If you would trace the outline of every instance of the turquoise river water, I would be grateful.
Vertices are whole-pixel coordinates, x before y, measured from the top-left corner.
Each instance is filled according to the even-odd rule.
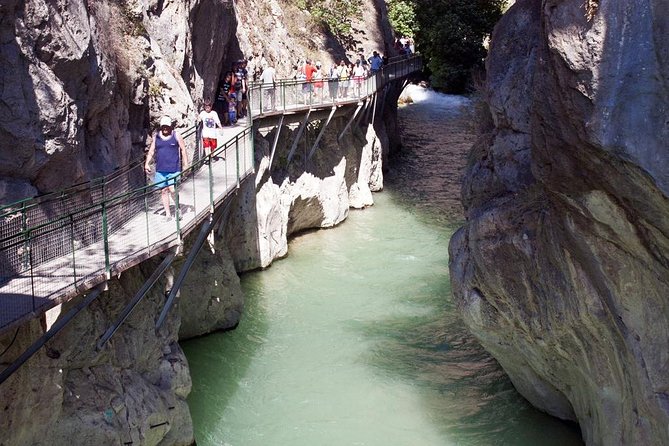
[[[405,150],[395,161],[384,192],[375,194],[375,206],[362,211],[352,211],[348,219],[335,229],[306,233],[290,241],[289,255],[263,271],[246,274],[241,278],[247,305],[241,322],[235,331],[214,334],[183,343],[192,373],[193,388],[189,401],[198,446],[383,446],[522,445],[561,446],[582,445],[578,429],[533,409],[516,391],[496,362],[479,345],[460,320],[451,297],[448,269],[448,241],[458,223],[457,170],[442,167],[450,162],[463,163],[467,145],[467,100],[416,90],[412,93],[415,103],[399,111]]]

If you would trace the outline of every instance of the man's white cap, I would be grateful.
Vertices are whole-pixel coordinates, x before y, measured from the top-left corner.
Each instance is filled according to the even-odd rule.
[[[166,126],[171,127],[172,125],[172,119],[167,116],[163,116],[160,120],[160,127]]]

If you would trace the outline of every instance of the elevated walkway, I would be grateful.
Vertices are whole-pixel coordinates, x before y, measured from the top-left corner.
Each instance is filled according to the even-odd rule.
[[[423,68],[419,56],[392,61],[378,73],[362,81],[354,92],[352,79],[347,97],[330,96],[329,81],[325,79],[322,88],[292,80],[279,80],[275,86],[252,84],[249,91],[251,119],[241,120],[236,127],[227,127],[223,130],[222,143],[211,158],[199,155],[194,126],[182,131],[193,164],[182,174],[177,184],[178,199],[172,210],[179,218],[167,222],[160,201],[160,193],[153,184],[147,185],[142,160],[138,160],[106,177],[80,184],[59,192],[0,207],[0,334],[44,313],[51,308],[88,291],[144,260],[181,245],[184,237],[213,216],[216,211],[254,171],[253,125],[271,125],[273,119],[281,123],[286,116],[301,122],[333,115],[337,108],[358,104],[358,111],[369,104],[389,83],[405,79],[408,75]],[[275,95],[276,101],[271,108],[271,95]]]

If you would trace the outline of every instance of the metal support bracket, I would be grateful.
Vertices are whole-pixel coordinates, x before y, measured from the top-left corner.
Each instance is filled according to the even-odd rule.
[[[115,323],[107,329],[97,343],[97,350],[101,350],[107,342],[124,322],[137,305],[146,295],[157,281],[172,263],[177,254],[177,249],[168,254],[158,267],[153,273],[123,310]]]
[[[337,109],[337,107],[333,106],[331,111],[325,123],[322,127],[309,153],[307,159],[308,160],[312,157],[320,140],[323,135],[325,130],[329,124]]]
[[[197,237],[193,244],[183,265],[170,291],[165,304],[156,323],[156,331],[160,329],[166,319],[167,315],[173,304],[177,294],[186,276],[193,264],[200,250],[207,239],[209,233],[230,205],[230,202],[225,206],[220,206],[207,222],[203,224]]]
[[[280,134],[283,124],[285,114],[282,114],[277,129],[273,143],[270,157],[268,170],[272,171],[271,170],[272,165],[276,150]]]
[[[347,131],[358,114],[361,109],[363,105],[362,103],[359,103],[353,115],[350,119],[347,124],[338,137],[337,139],[339,142],[346,131]]]
[[[293,143],[287,159],[287,163],[290,163],[303,132],[307,125],[309,121],[309,117],[311,113],[312,109],[309,109],[306,114],[304,119],[300,125],[299,130],[298,128],[298,133]]]
[[[374,94],[374,100],[372,110],[372,119],[371,121],[372,127],[375,123],[375,118],[377,106],[378,93],[376,91]]]
[[[366,114],[368,109],[371,102],[371,99],[366,99],[364,102],[364,107],[363,105],[362,113],[359,114],[357,119],[354,121],[356,126],[359,126],[360,122],[364,119],[364,117]]]
[[[52,325],[50,329],[45,332],[42,336],[27,349],[11,364],[0,373],[0,384],[7,380],[12,374],[43,346],[70,322],[79,312],[85,308],[102,293],[104,286],[100,285],[95,288],[80,302],[71,309],[62,317]]]

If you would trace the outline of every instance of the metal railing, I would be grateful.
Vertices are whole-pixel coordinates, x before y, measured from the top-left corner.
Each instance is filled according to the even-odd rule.
[[[252,130],[248,126],[230,140],[222,143],[211,156],[199,157],[196,149],[189,150],[193,163],[175,179],[175,202],[171,206],[174,219],[167,221],[160,198],[160,192],[155,184],[147,184],[142,162],[135,162],[104,178],[85,183],[54,194],[20,202],[0,208],[0,329],[36,311],[50,307],[126,269],[128,265],[136,263],[180,242],[182,237],[210,215],[221,200],[238,186],[241,180],[253,172]],[[192,127],[183,134],[189,136],[195,133]]]
[[[390,82],[397,80],[422,69],[422,58],[418,55],[402,56],[392,59],[377,72],[366,77],[357,78],[353,77],[345,79],[325,77],[308,82],[303,80],[287,79],[281,79],[273,84],[251,83],[249,87],[249,107],[254,118],[299,110],[299,109],[325,107],[357,102],[381,89]],[[323,71],[330,71],[324,67]]]
[[[182,132],[192,164],[177,177],[173,215],[177,217],[169,222],[163,212],[159,190],[155,184],[147,184],[143,157],[102,178],[79,184],[58,192],[21,201],[0,207],[0,331],[78,294],[141,261],[180,243],[185,235],[211,215],[215,209],[254,169],[253,137],[250,119],[247,127],[237,129],[235,136],[221,144],[212,154],[205,157],[199,154],[196,127],[189,127]],[[274,91],[280,100],[273,111],[266,112],[263,98],[270,86],[252,83],[249,93],[249,112],[254,117],[309,108],[316,108],[356,102],[374,93],[386,85],[422,68],[421,57],[413,56],[388,63],[378,72],[365,79],[350,79],[347,86],[343,80],[323,79],[322,83],[288,80],[277,81]]]

